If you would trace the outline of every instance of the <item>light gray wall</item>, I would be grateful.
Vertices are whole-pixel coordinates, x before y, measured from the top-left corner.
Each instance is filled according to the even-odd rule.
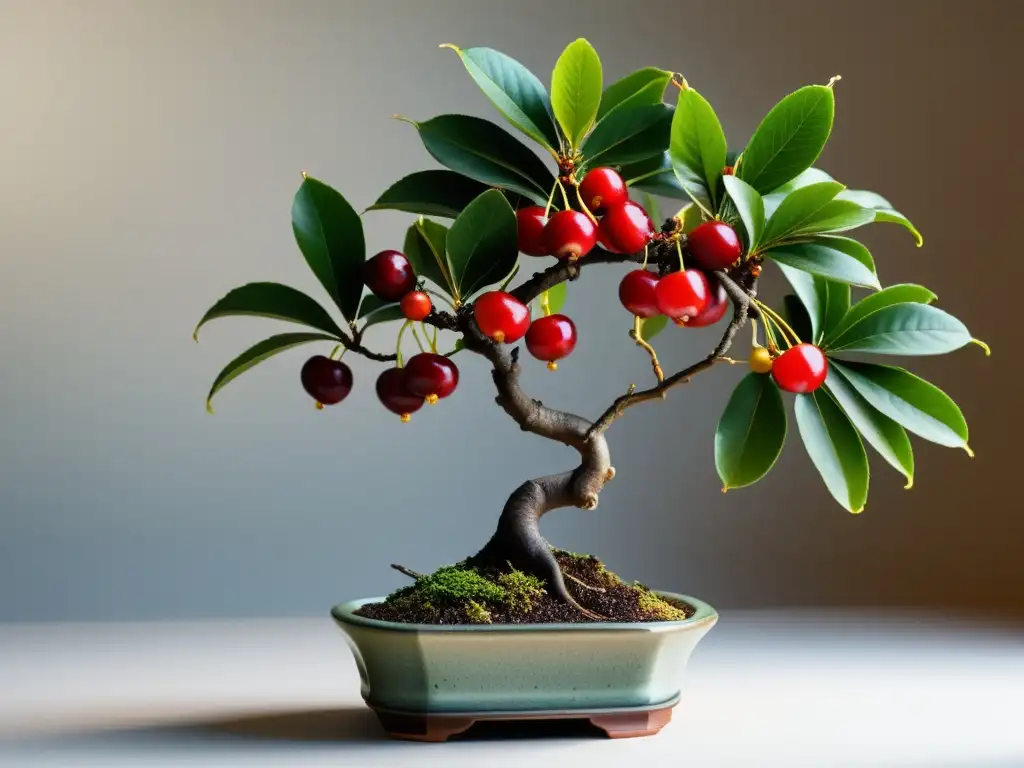
[[[889,195],[925,232],[926,248],[917,251],[902,229],[879,227],[867,234],[885,282],[924,281],[996,351],[989,361],[976,348],[913,365],[959,399],[971,424],[977,459],[921,443],[916,487],[909,493],[880,460],[866,513],[854,518],[832,504],[794,434],[772,476],[752,489],[721,495],[711,456],[714,425],[738,372],[719,368],[659,405],[639,407],[609,432],[617,474],[594,514],[567,510],[552,515],[544,530],[557,545],[598,553],[626,576],[703,596],[719,606],[878,602],[1024,612],[1023,508],[1018,493],[1019,359],[1019,68],[1009,62],[1022,18],[1020,3],[875,3],[533,2],[330,2],[326,0],[0,0],[0,620],[318,614],[340,599],[387,591],[402,582],[388,562],[424,569],[468,555],[488,537],[503,499],[522,479],[574,465],[571,452],[520,432],[493,404],[487,370],[480,359],[459,358],[463,380],[456,397],[402,425],[376,405],[372,385],[377,367],[355,360],[357,388],[345,406],[317,413],[297,382],[301,351],[268,362],[224,391],[215,418],[203,412],[203,394],[221,364],[278,326],[262,320],[220,321],[195,346],[191,327],[210,303],[233,285],[257,279],[281,280],[322,296],[291,240],[288,209],[302,168],[334,184],[361,208],[398,176],[433,165],[408,125],[387,119],[395,111],[419,119],[450,111],[496,116],[443,42],[498,47],[546,77],[563,45],[581,34],[596,44],[610,79],[649,63],[680,71],[714,103],[730,137],[740,146],[775,100],[797,87],[841,73],[836,129],[822,164],[842,181]],[[649,376],[645,356],[626,340],[627,320],[613,296],[621,270],[612,267],[574,284],[567,308],[582,329],[579,349],[556,375],[531,365],[524,383],[549,403],[594,416],[629,383]],[[716,332],[666,332],[659,345],[670,369],[707,352]],[[366,216],[370,248],[399,247],[408,216],[384,213]],[[390,329],[370,339],[388,345]]]

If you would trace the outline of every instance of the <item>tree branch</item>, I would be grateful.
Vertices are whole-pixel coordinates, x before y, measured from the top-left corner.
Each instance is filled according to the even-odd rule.
[[[395,353],[387,354],[383,354],[375,352],[362,345],[363,330],[352,328],[353,334],[351,338],[346,334],[342,333],[338,338],[341,344],[348,350],[354,352],[374,361],[383,362],[387,362],[396,361],[397,357]]]

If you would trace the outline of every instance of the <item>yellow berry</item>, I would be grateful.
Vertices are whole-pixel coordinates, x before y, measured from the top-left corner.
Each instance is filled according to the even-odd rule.
[[[763,374],[771,373],[773,361],[768,349],[759,346],[752,349],[749,359],[750,368],[756,373]]]

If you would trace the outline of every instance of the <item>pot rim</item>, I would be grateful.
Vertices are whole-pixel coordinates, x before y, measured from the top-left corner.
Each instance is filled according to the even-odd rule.
[[[685,602],[696,609],[694,615],[684,620],[672,621],[630,622],[546,623],[520,624],[474,624],[444,625],[409,623],[385,621],[356,615],[354,612],[364,605],[384,601],[384,597],[361,598],[336,605],[331,609],[332,618],[340,625],[347,624],[390,631],[428,633],[472,632],[505,632],[509,633],[546,631],[573,632],[618,632],[625,631],[664,632],[690,629],[707,623],[712,624],[717,621],[718,613],[711,605],[694,597],[672,592],[653,590],[657,595]]]

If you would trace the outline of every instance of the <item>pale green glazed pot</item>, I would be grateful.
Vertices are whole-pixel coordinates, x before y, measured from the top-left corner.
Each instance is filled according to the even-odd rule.
[[[710,605],[691,597],[660,591],[661,596],[686,602],[697,609],[691,618],[675,622],[440,626],[386,622],[354,615],[354,611],[367,603],[380,602],[383,598],[356,600],[332,608],[332,614],[352,648],[361,678],[361,694],[370,707],[408,713],[529,713],[643,708],[673,705],[679,698],[683,673],[693,648],[717,621],[718,614]]]

